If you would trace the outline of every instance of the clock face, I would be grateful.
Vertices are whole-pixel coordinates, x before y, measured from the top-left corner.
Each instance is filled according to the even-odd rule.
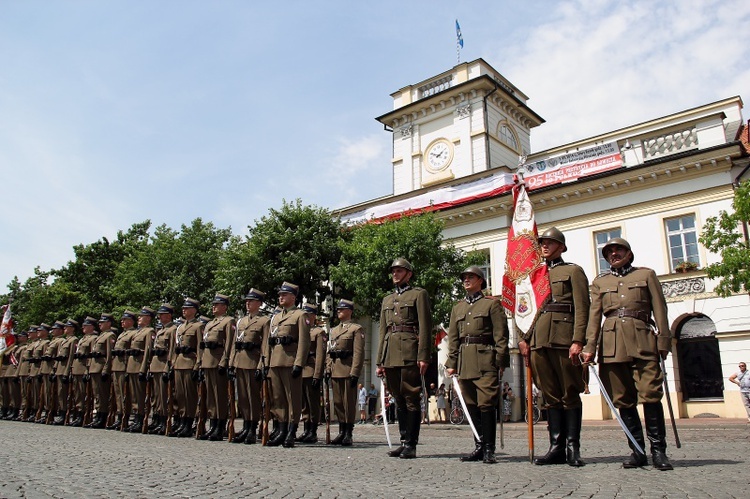
[[[435,142],[429,146],[425,154],[426,165],[428,170],[433,171],[440,171],[446,168],[451,163],[453,154],[452,147],[450,143],[442,139]]]

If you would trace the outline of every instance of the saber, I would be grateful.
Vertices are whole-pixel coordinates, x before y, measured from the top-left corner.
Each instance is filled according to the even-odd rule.
[[[381,392],[380,390],[381,398],[381,414],[383,421],[386,437],[389,448],[392,448],[392,443],[389,431],[387,416],[386,404],[385,393],[385,384],[381,377]]]
[[[645,456],[645,453],[623,421],[619,413],[615,408],[613,403],[606,391],[600,377],[596,371],[594,362],[588,363],[590,371],[595,377],[599,383],[601,392],[612,412],[626,435],[637,451],[641,454]],[[587,364],[582,361],[582,364]]]
[[[425,416],[428,425],[430,424],[429,405],[429,401],[428,394],[426,389],[424,376],[422,374],[421,378],[422,390],[422,395],[424,402],[425,412]]]
[[[481,440],[473,422],[470,414],[467,407],[460,387],[459,382],[457,375],[451,376],[453,382],[454,388],[458,397],[463,410],[466,416],[474,436],[478,442]]]
[[[500,448],[504,450],[504,411],[502,395],[499,396],[500,406]],[[501,393],[502,387],[502,376],[498,377],[500,383],[498,389]]]
[[[666,395],[667,401],[668,410],[670,415],[671,423],[673,431],[675,438],[677,448],[681,448],[681,443],[678,434],[675,420],[669,390],[667,379],[667,374],[664,360],[659,353],[659,358],[661,369],[663,373],[664,379],[664,391]]]

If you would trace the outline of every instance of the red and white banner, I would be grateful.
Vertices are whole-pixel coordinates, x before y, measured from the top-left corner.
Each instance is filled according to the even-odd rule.
[[[539,311],[551,296],[549,273],[540,249],[533,208],[523,182],[519,182],[513,187],[514,203],[513,217],[509,228],[505,270],[503,278],[502,300],[504,308],[514,315],[516,326],[525,334],[532,328]]]
[[[620,167],[623,165],[622,158],[616,142],[610,142],[581,150],[540,159],[531,163],[525,163],[519,167],[524,170],[524,179],[530,191],[551,185],[575,181],[580,178]]]
[[[10,303],[4,307],[4,312],[2,322],[0,326],[0,356],[9,347],[14,344],[15,340],[12,331],[13,327]]]

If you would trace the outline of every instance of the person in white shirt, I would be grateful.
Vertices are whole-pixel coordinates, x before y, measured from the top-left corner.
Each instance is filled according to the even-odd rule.
[[[750,374],[747,370],[746,363],[740,361],[739,366],[740,371],[731,375],[729,381],[736,384],[740,387],[740,391],[743,403],[745,407],[748,417],[748,422],[750,422]]]

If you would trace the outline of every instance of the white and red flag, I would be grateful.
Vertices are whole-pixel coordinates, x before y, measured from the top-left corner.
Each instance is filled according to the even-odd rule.
[[[513,315],[517,327],[525,334],[532,328],[539,311],[551,297],[551,289],[548,269],[543,258],[538,241],[538,235],[533,208],[527,193],[524,182],[514,179],[516,183],[513,188],[514,203],[513,218],[509,229],[505,271],[503,278],[502,301],[505,308]]]
[[[4,307],[4,312],[2,322],[0,326],[0,356],[4,353],[7,348],[14,344],[15,340],[12,334],[13,327],[10,303]]]

